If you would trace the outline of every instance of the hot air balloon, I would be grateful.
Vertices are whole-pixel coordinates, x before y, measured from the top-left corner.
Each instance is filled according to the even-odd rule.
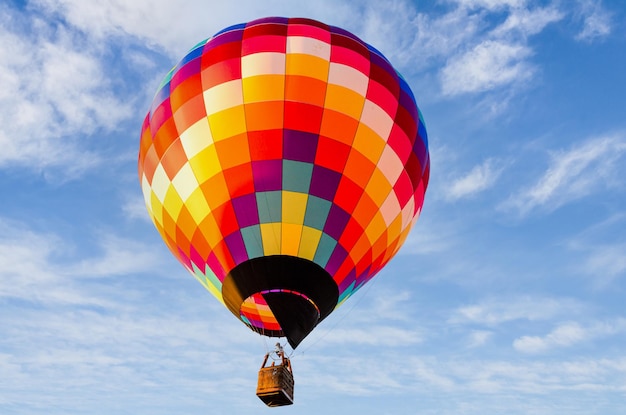
[[[139,177],[149,215],[173,255],[210,292],[249,328],[265,336],[284,337],[294,349],[329,314],[377,274],[399,250],[421,211],[428,182],[430,165],[426,129],[409,85],[380,52],[347,31],[311,19],[270,17],[228,27],[193,47],[162,81],[142,126],[138,164]]]

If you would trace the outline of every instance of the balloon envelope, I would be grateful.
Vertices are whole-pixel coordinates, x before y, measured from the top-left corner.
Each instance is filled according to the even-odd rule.
[[[397,253],[421,210],[430,172],[426,129],[409,86],[380,52],[345,30],[308,19],[272,17],[232,26],[195,46],[168,74],[158,89],[142,127],[139,157],[139,176],[148,211],[161,236],[175,257],[240,320],[257,332],[270,336],[285,336],[294,348],[316,325],[368,281]]]

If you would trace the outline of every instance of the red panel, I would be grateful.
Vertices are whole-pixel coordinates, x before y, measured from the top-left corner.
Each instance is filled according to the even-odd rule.
[[[230,194],[231,198],[235,198],[255,192],[254,191],[254,183],[253,179],[252,166],[249,162],[226,170],[224,170],[224,175]]]
[[[237,79],[241,79],[241,61],[239,57],[231,59],[225,60],[211,65],[202,70],[201,76],[203,88],[206,90],[222,83]]]
[[[343,143],[323,136],[320,136],[318,140],[317,152],[315,158],[315,164],[325,167],[338,172],[342,172],[348,157],[351,147]]]
[[[370,80],[368,87],[366,98],[373,102],[382,108],[392,119],[395,117],[398,105],[397,97],[392,94],[388,89],[379,83],[373,80]]]
[[[286,101],[285,104],[285,123],[284,128],[299,131],[309,132],[315,134],[319,133],[323,111],[323,108],[315,105]]]
[[[248,131],[248,141],[251,160],[261,160],[282,159],[282,152],[283,130]]]
[[[338,242],[345,247],[353,247],[362,235],[364,233],[364,229],[354,218],[350,218],[350,219],[343,232]],[[347,250],[350,251],[350,249]]]
[[[212,211],[211,214],[213,214],[216,221],[218,225],[222,235],[227,236],[233,232],[239,230],[239,226],[237,221],[235,212],[231,202],[228,201]]]
[[[334,198],[333,202],[339,206],[347,212],[351,213],[356,206],[363,192],[363,188],[361,187],[345,176],[342,176],[341,180]]]

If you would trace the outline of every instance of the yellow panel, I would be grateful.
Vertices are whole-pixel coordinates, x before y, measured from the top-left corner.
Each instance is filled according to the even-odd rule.
[[[185,202],[185,206],[188,208],[189,212],[196,223],[197,224],[201,223],[206,217],[210,212],[210,208],[208,204],[205,199],[204,195],[201,189],[197,188]]]
[[[368,237],[370,241],[377,241],[378,239],[387,228],[387,227],[379,211],[374,217],[368,226],[365,232]]]
[[[303,225],[308,198],[307,194],[297,192],[283,191],[282,194],[282,220],[284,223],[297,224]]]
[[[352,90],[338,85],[328,84],[327,89],[324,107],[331,109],[349,116],[356,120],[360,120],[363,109],[365,98]]]
[[[162,216],[162,205],[160,201],[158,199],[154,191],[151,191],[151,203],[152,211],[150,212],[152,217],[155,224],[160,224],[161,226],[163,221]]]
[[[323,232],[319,230],[311,227],[304,226],[302,230],[302,234],[299,248],[297,256],[306,259],[313,260],[317,250],[322,233]]]
[[[189,164],[198,182],[201,184],[213,177],[222,170],[222,168],[218,158],[215,146],[211,145],[203,150],[190,160]]]
[[[297,256],[298,254],[302,231],[303,226],[299,224],[282,223],[282,231],[281,254],[286,255]]]
[[[262,75],[243,79],[243,90],[244,102],[247,103],[269,101],[280,101],[284,100],[285,90],[285,79],[284,75]]]
[[[183,205],[183,201],[177,191],[172,187],[171,187],[166,194],[165,199],[163,204],[164,208],[171,217],[176,221],[177,218],[181,210]]]
[[[205,116],[180,134],[181,143],[188,159],[192,158],[202,150],[210,146],[213,142],[212,136],[207,118]]]
[[[222,111],[229,108],[239,106],[243,103],[242,84],[240,79],[234,80],[222,83],[208,89],[203,92],[206,111],[208,116]]]
[[[246,125],[244,109],[243,105],[238,105],[240,106],[233,107],[209,116],[209,120],[212,134],[215,141],[217,141],[244,133],[246,130]]]
[[[326,82],[328,78],[329,68],[329,62],[312,55],[300,54],[288,54],[286,62],[286,74],[291,75],[299,75],[311,77]]]
[[[219,226],[214,216],[215,215],[208,215],[205,219],[200,225],[200,231],[204,237],[209,246],[213,249],[223,240],[223,235],[221,234]]]
[[[263,244],[264,255],[281,255],[281,223],[274,222],[276,223],[270,223],[260,224],[262,238]]]
[[[381,206],[387,197],[392,188],[389,182],[382,172],[377,168],[375,168],[373,173],[364,191],[372,198],[376,205]]]

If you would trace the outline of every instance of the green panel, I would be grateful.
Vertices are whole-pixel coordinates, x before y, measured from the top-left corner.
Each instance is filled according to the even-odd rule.
[[[193,262],[191,263],[193,270],[193,275],[208,289],[209,289],[208,285],[213,285],[217,290],[221,290],[222,283],[207,265],[204,270],[200,270]],[[202,281],[203,278],[206,282]]]
[[[298,192],[308,194],[312,175],[313,164],[309,163],[290,160],[283,160],[283,179],[282,184],[283,190]]]
[[[304,225],[320,230],[323,230],[332,202],[326,200],[315,196],[310,195],[308,199],[305,216]]]
[[[267,192],[257,192],[256,195],[260,223],[280,223],[282,220],[282,191],[269,191]]]
[[[313,261],[322,267],[325,267],[331,255],[337,244],[337,241],[323,232]]]
[[[264,255],[262,239],[259,225],[254,225],[241,229],[242,236],[246,249],[249,258],[253,258],[260,257]]]

